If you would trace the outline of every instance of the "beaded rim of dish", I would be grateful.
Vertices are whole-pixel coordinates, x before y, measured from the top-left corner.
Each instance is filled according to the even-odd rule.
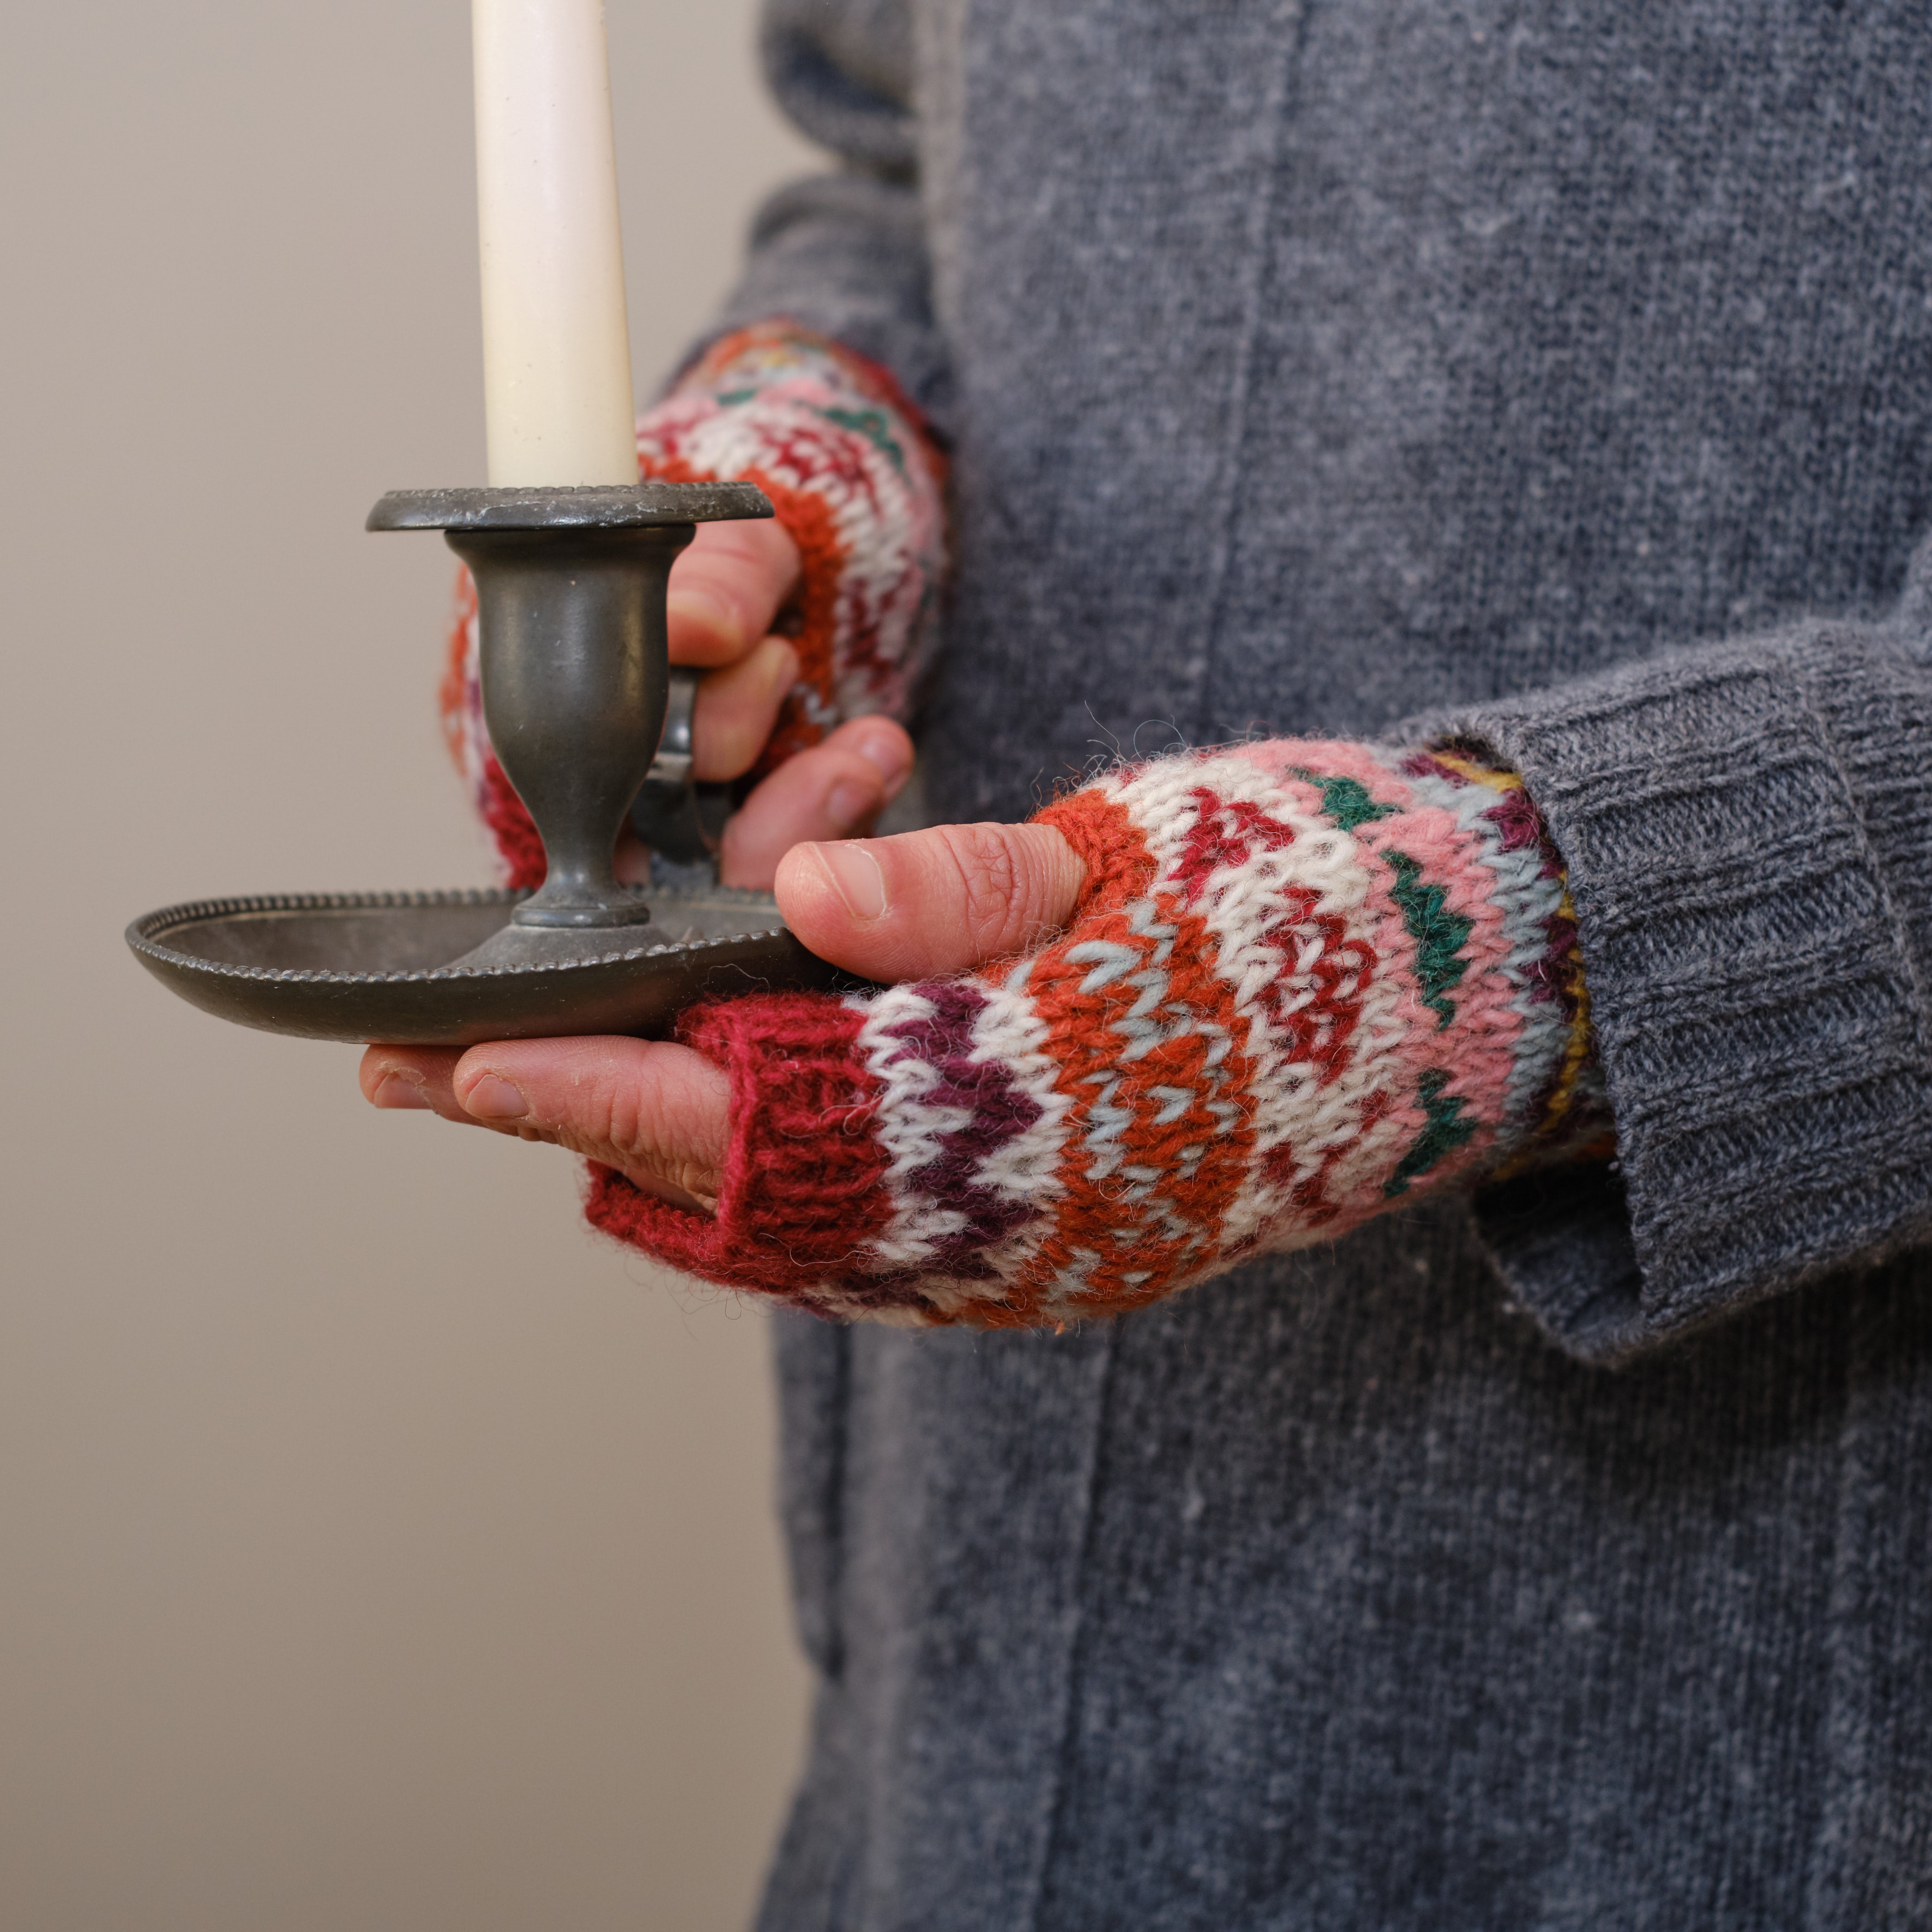
[[[323,968],[274,968],[208,960],[158,943],[166,932],[180,927],[240,915],[283,912],[326,912],[472,906],[513,907],[531,896],[528,892],[470,889],[459,891],[398,892],[358,894],[280,894],[182,902],[145,915],[128,928],[127,941],[135,950],[170,964],[226,979],[329,984],[394,984],[537,975],[675,956],[688,956],[786,934],[782,922],[711,938],[624,947],[555,961],[518,963],[489,968],[443,967],[387,972],[346,973]],[[776,916],[776,902],[768,895],[747,888],[718,886],[689,894],[659,887],[652,896],[674,906],[695,900],[766,907]]]

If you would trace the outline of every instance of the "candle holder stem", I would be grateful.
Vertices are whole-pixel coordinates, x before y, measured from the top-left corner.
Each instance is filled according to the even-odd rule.
[[[650,916],[644,898],[614,878],[611,860],[616,836],[648,772],[663,725],[666,701],[665,582],[673,560],[693,538],[691,524],[586,530],[449,530],[446,538],[473,574],[478,598],[484,715],[496,758],[542,837],[548,868],[542,889],[515,910],[514,923],[531,927],[604,927],[644,923]]]
[[[604,928],[644,924],[650,916],[643,896],[616,880],[610,866],[616,836],[648,775],[665,724],[668,672],[665,608],[668,572],[701,521],[771,515],[764,494],[748,484],[642,484],[634,488],[395,492],[380,500],[368,520],[374,530],[439,528],[472,572],[478,598],[483,707],[492,745],[505,775],[530,812],[544,845],[548,869],[542,888],[517,908],[512,923],[527,928]]]

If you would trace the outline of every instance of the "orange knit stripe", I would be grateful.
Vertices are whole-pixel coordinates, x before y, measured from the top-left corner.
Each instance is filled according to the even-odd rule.
[[[1160,922],[1178,928],[1164,968],[1169,981],[1160,1016],[1173,1019],[1185,1012],[1221,1028],[1226,1043],[1191,1029],[1124,1066],[1119,1055],[1126,1042],[1108,1024],[1112,1016],[1133,1004],[1138,989],[1111,986],[1100,990],[1102,1011],[1096,1015],[1091,995],[1066,1012],[1064,1026],[1098,1047],[1094,1060],[1119,1072],[1112,1101],[1134,1117],[1118,1144],[1124,1166],[1152,1169],[1160,1176],[1146,1203],[1122,1202],[1119,1176],[1109,1174],[1070,1190],[1060,1226],[1102,1254],[1102,1264],[1090,1270],[1079,1301],[1082,1312],[1109,1315],[1144,1304],[1209,1265],[1218,1254],[1226,1215],[1248,1176],[1254,1142],[1246,1094],[1252,1066],[1237,1042],[1241,1030],[1231,988],[1211,971],[1214,941],[1202,919],[1181,910],[1178,898],[1160,896]],[[1234,1121],[1210,1110],[1209,1101],[1231,1102],[1241,1110]],[[1184,1166],[1184,1150],[1198,1155],[1191,1172]],[[1176,1089],[1190,1096],[1177,1112]]]
[[[1130,972],[1090,992],[1082,990],[1094,964],[1066,957],[1072,948],[1096,940],[1137,949],[1150,965],[1160,944],[1135,929],[1132,903],[1149,898],[1156,866],[1141,832],[1122,806],[1085,793],[1049,807],[1037,821],[1054,825],[1089,865],[1089,878],[1077,932],[1050,945],[1036,958],[1026,986],[1030,1001],[1047,1026],[1045,1051],[1058,1065],[1055,1087],[1070,1102],[1058,1178],[1064,1190],[1053,1231],[1022,1273],[1015,1294],[993,1325],[1036,1325],[1046,1292],[1069,1274],[1082,1276],[1078,1310],[1100,1315],[1138,1306],[1168,1291],[1177,1273],[1193,1272],[1213,1261],[1224,1215],[1247,1174],[1253,1142],[1244,1102],[1251,1064],[1241,1048],[1232,992],[1212,973],[1213,944],[1202,921],[1166,893],[1154,909],[1160,922],[1178,928],[1162,968],[1167,984],[1155,1017],[1171,1024],[1187,1013],[1220,1028],[1228,1036],[1216,1070],[1209,1066],[1219,1042],[1192,1028],[1127,1060],[1128,1040],[1114,1024],[1144,997]],[[1112,1156],[1088,1139],[1102,1107],[1131,1115]],[[1244,1108],[1234,1125],[1209,1106],[1225,1098]],[[1154,1169],[1151,1186],[1121,1169]],[[1190,1172],[1185,1150],[1199,1154]]]

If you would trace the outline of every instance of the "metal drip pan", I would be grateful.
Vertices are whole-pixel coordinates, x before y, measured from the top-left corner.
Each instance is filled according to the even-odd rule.
[[[190,902],[148,914],[128,928],[127,940],[142,964],[175,993],[216,1017],[278,1034],[347,1042],[461,1046],[493,1040],[596,1034],[667,1035],[680,1010],[700,1000],[784,988],[824,988],[851,982],[806,950],[784,926],[769,894],[721,887],[674,889],[652,888],[649,923],[545,934],[556,957],[478,968],[459,962],[504,929],[524,894],[503,891],[262,897]]]

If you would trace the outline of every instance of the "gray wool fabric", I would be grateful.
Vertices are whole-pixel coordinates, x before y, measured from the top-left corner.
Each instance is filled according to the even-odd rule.
[[[1018,817],[1090,760],[1258,732],[1468,738],[1520,768],[1569,866],[1619,1158],[1388,1217],[1328,1249],[1247,1268],[1144,1312],[1059,1336],[782,1326],[784,1504],[803,1636],[820,1678],[812,1749],[761,1922],[770,1932],[970,1928],[1846,1928],[1932,1922],[1932,555],[1912,563],[1932,521],[1932,26],[1922,4],[1625,0],[770,0],[765,50],[781,99],[842,165],[769,205],[724,324],[788,314],[890,366],[950,444],[954,570],[920,735],[934,817]]]

